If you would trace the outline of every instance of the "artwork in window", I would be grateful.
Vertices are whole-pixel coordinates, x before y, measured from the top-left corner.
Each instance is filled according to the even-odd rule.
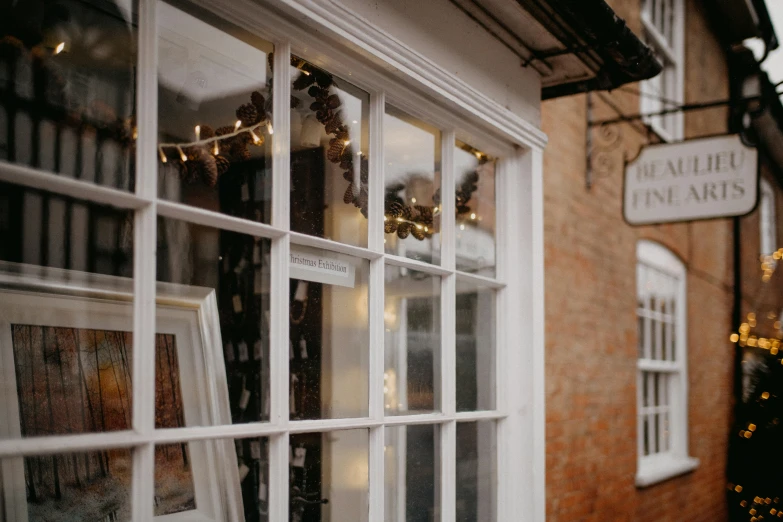
[[[495,161],[482,152],[458,141],[454,153],[455,174],[456,234],[456,270],[475,273],[490,277],[495,276],[495,255],[496,251],[495,224],[496,195],[495,190]]]
[[[132,430],[133,392],[132,280],[122,278],[9,263],[0,264],[0,374],[8,385],[0,390],[0,400],[8,416],[0,427],[0,438],[14,438]],[[211,380],[224,380],[214,293],[209,289],[168,285],[161,287],[156,324],[158,333],[155,338],[155,428],[169,428],[226,422],[226,398],[202,385]],[[5,507],[8,520],[90,520],[95,506],[103,506],[102,517],[118,517],[129,509],[126,492],[130,487],[130,463],[122,452],[101,449],[85,452],[81,459],[33,456],[3,460],[2,478],[7,501]],[[224,463],[236,463],[234,453],[214,442],[195,441],[156,448],[155,516],[186,512],[202,515],[204,520],[225,521],[219,499],[225,480],[232,487],[230,477],[223,478]],[[95,502],[73,501],[88,494]]]
[[[408,116],[392,107],[387,107],[384,116],[384,185],[385,213],[384,211],[385,252],[438,264],[440,260],[440,203],[441,185],[440,164],[441,146],[440,131]]]
[[[369,184],[368,165],[369,129],[369,95],[363,90],[302,58],[291,55],[292,95],[290,114],[291,128],[290,138],[291,154],[291,230],[302,233],[363,247],[367,247],[367,227]]]
[[[0,83],[3,91],[0,112],[0,159],[21,165],[39,168],[71,177],[124,190],[133,190],[135,183],[134,161],[135,147],[135,102],[136,32],[133,21],[136,16],[136,1],[62,0],[33,6],[28,2],[4,2],[0,8]]]
[[[269,222],[271,209],[272,93],[272,45],[213,17],[203,18],[160,1],[158,8],[159,41],[158,112],[159,195],[168,199],[260,222]]]

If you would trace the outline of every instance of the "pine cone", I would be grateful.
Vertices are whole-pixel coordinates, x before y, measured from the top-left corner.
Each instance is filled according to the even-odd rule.
[[[334,94],[332,94],[327,98],[326,103],[327,107],[331,109],[335,109],[341,106],[341,102],[338,95]]]
[[[237,140],[232,143],[230,150],[230,157],[236,161],[246,161],[250,159],[251,155],[247,147],[247,143],[244,141]]]
[[[396,201],[387,202],[386,209],[386,215],[391,218],[395,219],[403,215],[404,206],[400,203]]]
[[[218,170],[215,157],[211,155],[202,156],[201,163],[201,173],[204,183],[211,187],[215,187],[218,179]]]
[[[187,173],[185,177],[185,181],[189,183],[195,183],[201,176],[201,166],[200,161],[188,160],[185,164]]]
[[[319,71],[312,74],[317,83],[320,87],[325,89],[329,87],[334,83],[332,77],[320,71]]]
[[[349,183],[345,192],[344,195],[343,199],[344,203],[349,204],[353,202],[354,202],[355,198],[353,188],[353,184]]]
[[[314,73],[308,74],[301,73],[296,79],[293,83],[292,86],[294,90],[302,90],[312,85],[315,81],[315,77]]]
[[[423,226],[421,229],[416,226],[412,226],[411,229],[411,235],[412,235],[418,240],[423,240],[426,238],[426,234],[423,229]]]
[[[215,136],[215,132],[210,125],[204,125],[202,126],[201,127],[200,134],[200,138],[203,139],[207,139],[211,138]]]
[[[324,109],[324,105],[321,101],[316,101],[310,104],[310,110],[315,111],[320,111]]]
[[[400,222],[397,229],[397,234],[400,239],[404,239],[407,238],[411,231],[411,225],[406,222]]]
[[[291,94],[290,105],[290,109],[294,109],[298,108],[301,104],[301,100],[292,95]]]
[[[354,204],[359,208],[366,209],[368,205],[368,193],[366,189],[362,187],[359,194],[356,198]]]
[[[415,208],[418,213],[418,219],[424,226],[431,227],[433,226],[433,212],[431,207],[416,205]]]
[[[217,155],[219,156],[215,156],[216,165],[217,167],[218,175],[222,175],[226,173],[230,167],[230,161],[226,157],[222,155]]]
[[[341,160],[339,165],[341,169],[351,169],[352,167],[352,159],[353,158],[349,157]]]
[[[360,169],[360,179],[362,183],[367,183],[368,181],[368,162],[363,159],[361,160]]]
[[[335,133],[341,130],[343,124],[342,119],[342,111],[337,111],[339,112],[334,113],[330,119],[326,122],[325,127],[325,131],[329,134]],[[344,131],[345,136],[337,136],[341,139],[346,139],[348,136],[347,130]]]
[[[230,134],[234,131],[234,127],[230,126],[223,126],[218,128],[215,132],[216,137],[217,136],[221,136],[225,135]]]
[[[266,100],[264,96],[258,91],[253,91],[251,94],[251,102],[256,108],[260,112],[265,111],[265,106]]]
[[[384,229],[385,233],[392,233],[396,232],[398,227],[398,222],[395,220],[397,219],[389,218],[384,222]]]
[[[456,210],[457,215],[461,215],[469,213],[471,211],[470,207],[469,207],[465,205],[457,205]]]
[[[352,182],[353,180],[353,175],[351,171],[345,171],[343,174],[343,178],[347,181]]]
[[[309,88],[307,92],[311,97],[316,98],[320,96],[321,94],[321,89],[316,85],[314,85]]]
[[[244,126],[252,126],[260,121],[259,112],[253,104],[245,104],[236,109],[236,114],[237,118],[241,121]]]

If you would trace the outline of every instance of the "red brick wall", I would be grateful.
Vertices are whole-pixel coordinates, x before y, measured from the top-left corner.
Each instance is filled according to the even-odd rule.
[[[594,186],[585,190],[586,95],[580,95],[543,103],[543,126],[550,140],[544,156],[545,198],[547,457],[547,520],[551,522],[578,521],[725,521],[725,466],[732,401],[732,346],[730,342],[733,291],[732,222],[727,219],[647,227],[629,227],[622,219],[622,156],[634,157],[648,136],[629,125],[620,125],[621,145],[608,155],[611,167],[594,175]],[[694,472],[643,489],[636,488],[636,323],[635,252],[638,239],[654,239],[674,251],[687,265],[688,308],[689,454],[702,462]],[[686,103],[728,98],[728,66],[721,46],[711,32],[697,0],[686,0]],[[685,121],[686,138],[722,133],[727,129],[725,108],[686,114]],[[616,0],[609,3],[639,33],[639,0]],[[638,96],[625,90],[603,95],[627,114],[639,113]],[[595,117],[617,116],[597,94],[592,94]],[[758,224],[750,215],[742,225],[758,237]]]

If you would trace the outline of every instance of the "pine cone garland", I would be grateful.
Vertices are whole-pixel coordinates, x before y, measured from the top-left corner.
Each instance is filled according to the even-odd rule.
[[[253,104],[245,104],[236,109],[236,114],[237,118],[241,121],[244,126],[252,126],[260,121],[259,112]]]
[[[343,124],[342,117],[342,110],[332,114],[329,120],[325,124],[325,132],[328,134],[333,134],[339,132]],[[337,138],[344,139],[348,138],[347,131],[341,136]]]
[[[202,156],[201,163],[201,173],[204,183],[211,187],[215,187],[218,179],[218,170],[215,157],[211,155]]]
[[[200,131],[200,138],[203,139],[207,139],[211,138],[215,136],[215,132],[210,125],[202,125]]]
[[[406,222],[400,222],[397,229],[397,236],[401,239],[406,239],[409,235],[411,231],[411,225]]]
[[[217,129],[216,128],[215,135],[217,136],[221,136],[225,135],[230,134],[234,131],[234,127],[228,126],[222,126]]]
[[[385,233],[395,233],[397,230],[398,226],[398,222],[394,219],[390,218],[385,221],[384,222],[384,229]]]
[[[386,204],[386,215],[394,219],[402,217],[403,213],[404,207],[403,205],[396,201],[392,201]]]
[[[341,106],[341,102],[338,95],[334,94],[332,94],[327,98],[326,103],[327,107],[331,109],[335,109]]]
[[[230,167],[230,161],[226,157],[222,155],[217,155],[219,156],[215,156],[215,160],[218,173],[218,175],[222,175],[226,173]]]
[[[411,229],[411,235],[418,240],[423,240],[426,238],[426,234],[423,229],[423,227],[419,228],[420,225],[416,226],[412,226]]]

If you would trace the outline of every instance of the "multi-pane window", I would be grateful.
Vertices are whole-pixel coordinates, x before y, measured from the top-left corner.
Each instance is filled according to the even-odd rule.
[[[681,261],[663,246],[649,241],[640,241],[637,247],[637,356],[637,415],[638,461],[637,484],[646,485],[694,466],[693,460],[688,458],[686,317],[686,271]]]
[[[767,256],[773,253],[778,248],[776,234],[775,192],[770,182],[763,178],[760,181],[759,208],[760,256]]]
[[[683,121],[681,112],[676,111],[677,106],[683,103],[684,95],[684,9],[682,0],[643,0],[641,15],[643,39],[652,50],[663,66],[662,72],[656,76],[641,83],[640,107],[643,114],[651,114],[672,109],[671,113],[649,117],[644,120],[663,138],[669,140],[682,139]]]
[[[442,120],[359,73],[365,69],[338,65],[307,45],[295,46],[278,33],[267,39],[188,3],[122,2],[65,0],[57,5],[65,11],[33,38],[12,23],[0,40],[0,229],[8,232],[0,246],[0,404],[1,518],[16,521],[53,519],[126,520],[314,521],[499,520],[498,446],[511,417],[503,407],[523,386],[500,377],[505,346],[497,340],[519,316],[499,311],[498,300],[520,293],[506,291],[499,207],[513,164],[501,154],[514,149],[463,131],[459,120]]]

